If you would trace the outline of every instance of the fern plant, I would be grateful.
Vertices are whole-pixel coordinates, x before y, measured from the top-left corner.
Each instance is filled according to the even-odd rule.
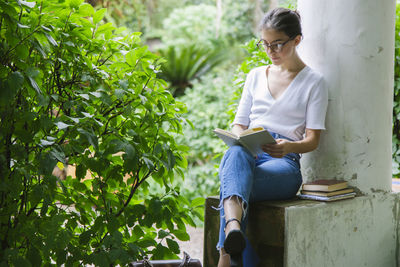
[[[166,61],[161,66],[161,72],[159,73],[159,77],[169,82],[169,87],[174,96],[179,96],[184,94],[186,88],[190,87],[191,89],[193,80],[199,78],[203,75],[208,72],[223,61],[225,56],[222,49],[214,49],[212,50],[208,48],[202,47],[193,44],[188,46],[177,47],[171,46],[165,49],[159,51],[159,53]]]

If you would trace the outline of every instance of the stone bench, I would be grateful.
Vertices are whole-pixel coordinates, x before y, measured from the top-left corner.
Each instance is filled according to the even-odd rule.
[[[379,193],[372,195],[364,196],[329,203],[306,200],[295,199],[283,201],[268,201],[251,204],[249,208],[249,222],[247,232],[250,241],[260,257],[260,266],[288,266],[311,266],[399,266],[398,248],[400,243],[398,234],[399,230],[400,208],[399,195],[388,193]],[[217,266],[219,253],[216,249],[219,230],[219,211],[212,208],[218,206],[219,197],[208,197],[206,200],[204,234],[204,266]]]

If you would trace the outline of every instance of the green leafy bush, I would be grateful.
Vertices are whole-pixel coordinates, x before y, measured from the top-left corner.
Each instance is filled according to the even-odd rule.
[[[81,0],[60,1],[48,0],[39,3],[18,0],[0,2],[0,214],[0,265],[39,266],[53,264],[70,266],[91,264],[100,266],[123,265],[146,254],[155,258],[176,257],[180,250],[175,238],[188,241],[185,224],[194,225],[193,219],[201,216],[195,206],[200,202],[191,203],[181,196],[178,188],[169,187],[176,174],[182,174],[187,162],[185,158],[186,148],[176,142],[173,134],[181,133],[182,114],[187,110],[183,104],[175,101],[171,94],[165,90],[166,83],[155,75],[160,71],[159,59],[140,43],[139,33],[127,34],[102,20],[106,9],[96,10]],[[62,169],[68,164],[76,167],[75,177],[68,176],[63,180],[52,174],[55,167]],[[162,195],[153,194],[148,187],[148,179],[156,181],[165,189]]]
[[[393,171],[393,175],[398,177],[400,174],[400,4],[398,3],[396,7],[395,45],[394,80],[394,86],[393,121],[393,137],[392,141]]]

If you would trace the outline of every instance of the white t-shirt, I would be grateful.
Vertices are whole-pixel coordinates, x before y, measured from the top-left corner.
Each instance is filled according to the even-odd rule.
[[[274,99],[267,87],[266,65],[252,70],[247,76],[238,108],[233,124],[239,124],[247,126],[250,128],[261,126],[269,131],[280,134],[296,141],[303,139],[306,128],[311,129],[325,129],[325,119],[328,102],[328,92],[324,84],[322,76],[307,66],[302,69],[295,77],[290,84],[278,98]]]

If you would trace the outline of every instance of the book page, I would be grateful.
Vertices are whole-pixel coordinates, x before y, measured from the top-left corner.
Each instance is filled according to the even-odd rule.
[[[265,129],[261,127],[257,127],[253,128],[247,129],[240,133],[240,137],[243,136],[251,134],[255,132],[261,131]]]
[[[225,135],[232,138],[237,139],[238,139],[238,136],[233,133],[229,131],[218,128],[217,127],[214,131],[214,133],[219,134]]]
[[[272,137],[268,131],[263,129],[264,130],[253,132],[255,133],[248,134],[240,137],[239,140],[242,144],[251,151],[253,155],[255,155],[264,152],[261,148],[262,145],[267,144],[272,144],[276,143],[275,139]]]
[[[230,147],[234,145],[239,145],[238,137],[234,134],[228,131],[217,128],[217,129],[214,130],[214,132],[218,137],[224,141],[224,143]]]

